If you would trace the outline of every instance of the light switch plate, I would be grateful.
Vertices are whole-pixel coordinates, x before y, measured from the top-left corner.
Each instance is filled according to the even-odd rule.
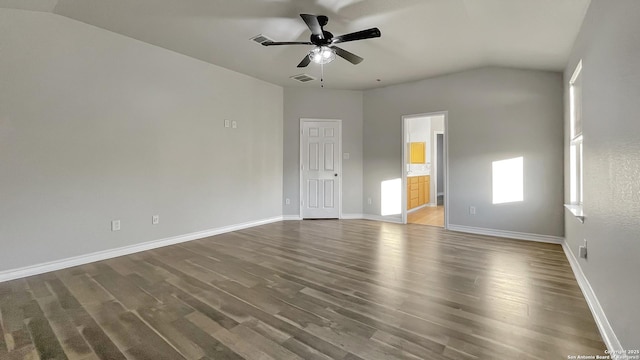
[[[121,225],[120,220],[113,220],[111,223],[111,230],[114,231],[119,231],[121,229]]]
[[[237,121],[233,120],[235,121],[232,121],[232,128],[235,128],[233,129],[237,128]]]
[[[229,128],[230,126],[230,121],[227,119],[225,119],[224,122],[224,126],[225,128]]]

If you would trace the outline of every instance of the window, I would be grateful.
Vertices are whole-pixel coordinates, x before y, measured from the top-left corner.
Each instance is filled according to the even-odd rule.
[[[582,65],[582,61],[580,61],[577,66],[573,74],[569,83],[570,121],[570,202],[574,205],[582,205],[583,201],[583,155],[582,116],[582,79],[581,75]]]

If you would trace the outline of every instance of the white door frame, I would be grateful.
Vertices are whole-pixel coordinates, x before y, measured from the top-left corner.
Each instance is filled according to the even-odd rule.
[[[434,175],[434,179],[432,179],[432,183],[436,186],[434,186],[435,192],[435,204],[437,207],[438,185],[438,181],[437,183],[438,175],[438,167],[437,160],[438,156],[437,141],[438,135],[443,135],[443,152],[446,153],[444,150],[444,137],[445,131],[434,131],[433,146],[433,151],[435,162],[435,167],[434,164],[432,164],[434,171],[433,170]],[[443,155],[443,163],[444,161],[444,153]],[[444,182],[444,177],[443,180]]]
[[[448,111],[437,111],[439,112],[423,113],[419,114],[403,115],[401,119],[402,143],[402,162],[401,166],[402,180],[401,197],[402,209],[402,223],[407,225],[407,166],[407,150],[406,141],[407,141],[405,128],[407,120],[411,118],[422,117],[431,117],[440,115],[444,115],[444,142],[443,146],[444,150],[443,158],[444,166],[443,165],[444,171],[443,177],[444,183],[444,204],[445,208],[444,221],[444,229],[449,229],[449,181],[448,138]]]
[[[303,124],[306,122],[333,122],[338,124],[339,131],[338,138],[338,152],[339,156],[338,177],[339,188],[338,197],[338,218],[342,220],[342,200],[343,188],[342,180],[343,176],[342,171],[342,162],[343,158],[342,149],[342,120],[338,119],[327,119],[305,118],[300,118],[299,143],[299,167],[298,165],[299,173],[299,215],[301,220],[303,220],[303,209],[304,189],[302,169],[303,161],[302,157],[303,155],[303,145],[302,138]]]

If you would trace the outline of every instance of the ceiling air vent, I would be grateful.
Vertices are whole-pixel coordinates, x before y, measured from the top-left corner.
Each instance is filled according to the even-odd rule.
[[[262,44],[265,42],[271,42],[275,41],[261,34],[259,34],[249,39],[257,43]]]
[[[307,74],[303,74],[305,73],[301,74],[300,74],[292,76],[290,78],[299,82],[304,83],[317,79]]]

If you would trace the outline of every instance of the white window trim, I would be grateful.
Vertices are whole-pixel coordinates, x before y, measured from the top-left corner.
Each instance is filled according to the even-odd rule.
[[[583,180],[584,176],[583,167],[583,142],[582,127],[579,132],[576,132],[576,105],[582,106],[582,97],[579,99],[580,103],[576,104],[574,92],[574,84],[581,74],[582,68],[582,60],[580,60],[575,69],[569,82],[570,129],[570,203],[564,206],[581,222],[584,222],[583,202],[584,198],[583,193]],[[582,118],[580,122],[582,125]]]
[[[580,60],[569,82],[569,94],[570,98],[569,102],[570,110],[570,133],[571,141],[582,135],[582,130],[578,133],[576,133],[575,126],[576,121],[575,116],[575,111],[574,106],[575,108],[574,89],[574,84],[581,73],[582,69],[582,60]],[[580,105],[582,108],[582,100]]]

